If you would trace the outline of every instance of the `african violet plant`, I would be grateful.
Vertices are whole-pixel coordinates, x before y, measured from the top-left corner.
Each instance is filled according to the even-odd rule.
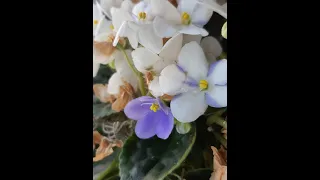
[[[226,144],[227,134],[227,59],[226,48],[221,47],[221,41],[226,42],[227,36],[227,1],[209,0],[101,0],[93,2],[93,179],[120,180],[205,179],[218,180],[227,178]],[[211,35],[211,26],[218,30],[219,34]],[[220,22],[214,20],[214,16],[220,18]]]

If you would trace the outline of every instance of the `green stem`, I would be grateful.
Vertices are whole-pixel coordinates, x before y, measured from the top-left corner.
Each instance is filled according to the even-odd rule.
[[[145,86],[144,85],[144,81],[142,77],[142,74],[138,71],[136,69],[133,65],[132,63],[132,59],[131,61],[123,47],[119,45],[117,45],[117,46],[124,55],[127,62],[127,63],[131,69],[136,75],[139,81],[139,88],[142,96],[145,96],[146,94]]]
[[[224,137],[223,138],[221,134],[214,131],[213,132],[213,133],[216,139],[226,148],[227,148],[227,141]]]
[[[207,121],[207,125],[210,125],[214,123],[219,125],[224,128],[227,129],[227,121],[223,120],[224,119],[219,116],[215,115],[212,115],[208,117]]]

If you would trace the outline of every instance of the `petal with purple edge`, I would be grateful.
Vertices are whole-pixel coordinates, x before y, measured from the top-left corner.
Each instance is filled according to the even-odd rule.
[[[179,121],[184,123],[191,122],[195,121],[199,116],[203,115],[206,110],[208,106],[206,103],[205,96],[204,92],[197,92],[199,93],[191,92],[187,92],[174,97],[170,104],[171,110],[174,117]]]
[[[160,111],[156,112],[157,116],[158,120],[159,119],[158,123],[156,127],[156,134],[159,138],[163,139],[167,139],[171,133],[174,126],[174,118],[170,110],[167,112],[169,112],[167,116],[163,111]]]
[[[208,79],[209,84],[222,85],[226,85],[227,83],[227,61],[228,60],[224,59],[211,64],[209,69],[208,74],[207,81]]]
[[[208,91],[207,91],[205,96],[206,100],[206,102],[209,106],[217,108],[226,107],[227,105],[227,85],[223,86],[215,86],[211,88],[210,89],[210,84],[209,87]]]
[[[157,113],[155,113],[150,110],[149,111],[145,116],[144,118],[138,121],[136,126],[135,128],[135,132],[138,137],[142,139],[147,139],[155,135],[156,133],[156,129],[158,122],[160,119],[159,117],[158,119]],[[161,117],[163,116],[158,116]],[[160,110],[159,112],[161,112]]]
[[[143,96],[138,98],[137,98],[129,102],[124,109],[124,112],[128,118],[135,120],[140,120],[144,119],[144,118],[150,110],[150,108],[151,104],[156,100],[148,96]]]

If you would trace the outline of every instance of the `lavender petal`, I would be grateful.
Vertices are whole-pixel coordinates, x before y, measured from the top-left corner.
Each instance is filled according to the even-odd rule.
[[[144,96],[134,99],[128,103],[124,109],[124,112],[128,118],[135,120],[139,120],[143,119],[150,110],[151,109],[149,109],[151,105],[155,100],[155,99],[148,96]]]
[[[145,117],[137,122],[137,124],[135,128],[135,132],[138,137],[142,139],[147,139],[154,136],[156,133],[156,127],[159,120],[158,118],[155,118],[155,113],[149,110],[149,111],[145,116]]]
[[[155,113],[157,114],[155,119],[159,119],[159,120],[156,127],[156,134],[159,138],[163,139],[167,139],[171,133],[173,129],[174,125],[174,118],[172,114],[170,109],[169,108],[169,112],[167,116],[163,111],[159,111]]]

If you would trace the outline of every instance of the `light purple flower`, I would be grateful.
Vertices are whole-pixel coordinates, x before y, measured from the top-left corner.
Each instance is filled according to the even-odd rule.
[[[135,128],[135,132],[138,137],[142,139],[147,139],[156,135],[162,139],[167,139],[171,133],[174,125],[174,118],[171,112],[170,108],[165,105],[158,99],[153,98],[148,96],[142,96],[131,101],[127,104],[124,110],[125,113],[128,118],[138,121]]]

